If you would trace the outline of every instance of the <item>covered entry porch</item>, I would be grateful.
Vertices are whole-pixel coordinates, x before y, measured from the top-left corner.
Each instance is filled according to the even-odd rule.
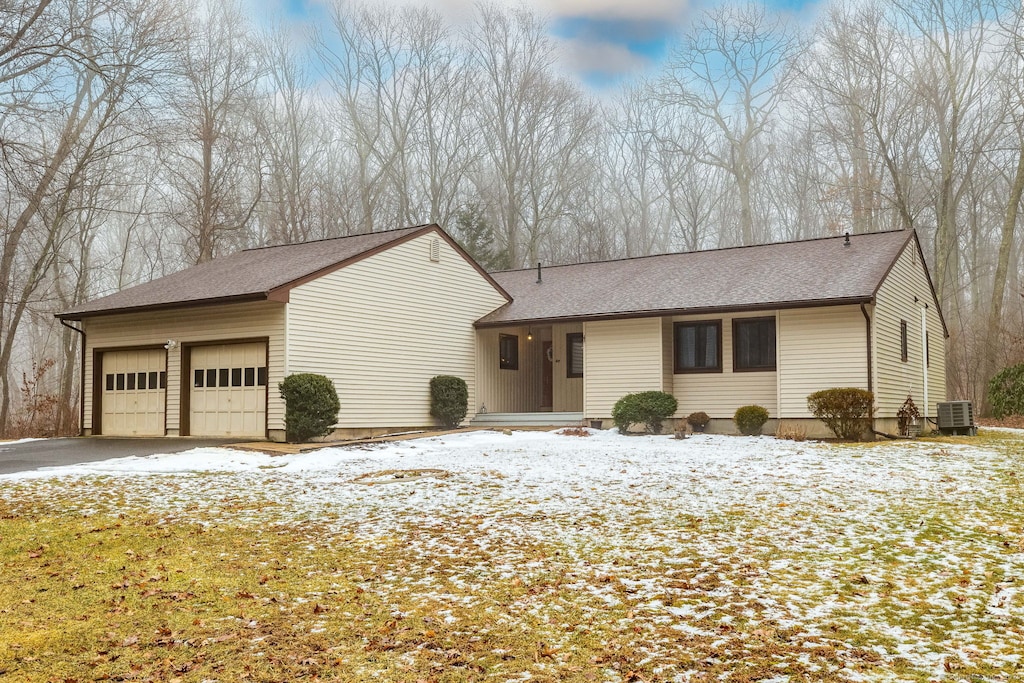
[[[477,390],[476,405],[471,407],[473,425],[488,426],[573,425],[583,420],[584,394],[583,370],[584,366],[583,323],[566,323],[485,328],[477,330]]]

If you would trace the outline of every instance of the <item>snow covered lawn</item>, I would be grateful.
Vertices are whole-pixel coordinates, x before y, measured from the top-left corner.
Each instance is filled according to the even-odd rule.
[[[1024,431],[986,429],[979,438],[868,444],[832,444],[704,435],[684,440],[594,432],[589,438],[542,432],[475,432],[375,446],[335,448],[283,458],[212,448],[0,477],[0,671],[20,680],[112,679],[205,681],[325,679],[362,680],[796,681],[813,680],[1024,681]]]

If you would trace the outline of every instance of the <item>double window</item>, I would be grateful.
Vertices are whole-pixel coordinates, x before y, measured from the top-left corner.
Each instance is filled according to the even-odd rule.
[[[709,373],[722,372],[722,320],[678,322],[674,324],[674,370],[676,374],[691,373]],[[776,325],[774,317],[734,319],[732,323],[733,372],[755,371],[776,371]]]

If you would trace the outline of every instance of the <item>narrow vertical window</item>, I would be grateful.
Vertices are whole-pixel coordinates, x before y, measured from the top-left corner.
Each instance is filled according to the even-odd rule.
[[[107,391],[114,391],[115,374],[106,374],[105,379],[105,387]]]
[[[519,370],[519,358],[518,335],[499,334],[499,369]]]
[[[267,386],[267,367],[258,367],[257,370],[257,386]]]
[[[244,386],[249,387],[255,386],[255,377],[256,369],[253,367],[248,367],[244,369]]]
[[[206,369],[206,387],[217,387],[217,373],[216,369]]]
[[[584,343],[584,338],[582,333],[568,333],[566,336],[566,378],[579,378],[583,377],[584,363],[583,365]]]
[[[900,330],[901,358],[902,362],[907,362],[909,357],[908,348],[908,325],[906,320],[900,320]]]
[[[126,375],[127,383],[127,390],[136,390],[136,373],[129,373]]]
[[[205,373],[203,369],[198,369],[194,371],[194,388],[204,388],[204,383]]]

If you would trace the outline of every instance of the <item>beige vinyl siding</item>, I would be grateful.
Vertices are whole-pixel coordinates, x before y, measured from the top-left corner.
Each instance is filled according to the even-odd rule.
[[[764,406],[773,418],[778,416],[777,371],[751,372],[733,372],[732,322],[734,318],[753,317],[765,317],[765,313],[738,316],[732,315],[712,316],[675,316],[670,323],[709,320],[720,320],[722,324],[722,373],[686,373],[674,374],[670,390],[680,403],[676,416],[685,416],[697,411],[703,411],[713,418],[731,419],[738,407],[754,404]],[[670,348],[674,348],[673,332],[666,338]],[[775,332],[778,336],[778,320]]]
[[[474,414],[484,408],[489,413],[535,412],[539,409],[542,390],[542,373],[540,344],[537,338],[532,342],[526,340],[530,329],[524,326],[496,329],[483,329],[478,331],[476,340],[478,389],[476,401],[470,404],[470,415]],[[499,368],[499,337],[504,334],[518,336],[519,360],[518,370]]]
[[[572,333],[583,333],[583,326],[580,322],[575,324],[558,324],[551,327],[552,334],[553,364],[553,412],[577,412],[583,410],[583,378],[567,377],[568,352],[566,346],[566,335]]]
[[[143,313],[110,315],[86,318],[83,323],[86,334],[86,346],[84,376],[86,380],[84,429],[92,430],[92,405],[93,349],[161,345],[172,339],[179,344],[167,353],[167,432],[172,435],[178,434],[180,426],[181,370],[181,344],[268,337],[268,387],[275,387],[284,378],[284,305],[276,302],[254,302],[241,304],[196,307]],[[267,418],[269,429],[283,429],[284,406],[276,392],[270,391]]]
[[[868,388],[867,344],[868,338],[865,320],[859,306],[830,307],[783,310],[778,313],[777,328],[778,335],[780,415],[784,418],[812,417],[808,410],[806,397],[812,392],[835,387],[847,387]]]
[[[893,418],[909,393],[920,408],[923,408],[923,388],[921,314],[922,305],[927,304],[927,326],[930,342],[930,363],[928,375],[929,417],[936,414],[935,403],[946,400],[945,371],[945,340],[937,309],[915,242],[911,240],[880,287],[876,297],[873,323],[874,333],[874,356],[877,417]],[[900,320],[907,320],[908,338],[908,360],[904,363],[901,358]]]
[[[394,246],[291,290],[287,312],[287,372],[317,372],[333,378],[341,403],[338,428],[423,426],[435,423],[429,412],[429,381],[434,375],[447,374],[463,377],[469,387],[470,415],[477,402],[474,321],[505,303],[504,297],[451,246],[432,232]]]
[[[584,324],[585,341],[584,366],[584,411],[587,418],[609,418],[616,400],[629,393],[652,390],[665,390],[663,338],[661,317],[589,322]]]

